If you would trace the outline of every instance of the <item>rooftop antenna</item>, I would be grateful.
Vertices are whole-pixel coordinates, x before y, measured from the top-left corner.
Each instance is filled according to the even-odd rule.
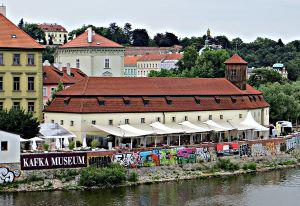
[[[238,46],[236,41],[235,46],[235,52],[237,55],[238,51]]]

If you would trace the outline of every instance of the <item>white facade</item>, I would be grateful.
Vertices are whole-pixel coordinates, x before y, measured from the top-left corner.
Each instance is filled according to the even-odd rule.
[[[151,70],[152,71],[160,71],[161,69],[161,60],[154,60],[152,61],[138,61],[137,64],[137,77],[148,77],[148,76]]]
[[[49,41],[50,37],[52,37],[52,41],[54,45],[60,45],[64,44],[65,37],[65,35],[67,39],[68,37],[68,32],[66,31],[45,31],[45,37],[47,41],[48,46],[49,45]]]
[[[20,162],[20,137],[21,136],[10,133],[2,131],[0,131],[0,164],[5,163],[16,163]]]
[[[269,108],[262,108],[264,109],[242,110],[230,110],[208,111],[201,111],[179,112],[163,112],[119,113],[93,113],[89,114],[69,113],[57,113],[45,112],[45,123],[57,123],[61,125],[61,126],[75,134],[77,138],[77,140],[81,140],[82,135],[84,135],[85,131],[84,125],[91,124],[104,125],[102,126],[111,125],[116,126],[125,124],[125,120],[127,119],[131,125],[150,124],[159,121],[166,124],[175,123],[180,123],[187,120],[193,123],[205,122],[211,118],[214,121],[219,121],[226,122],[228,121],[233,124],[237,124],[243,121],[249,111],[251,111],[253,118],[259,123],[263,125],[269,125]],[[144,118],[145,123],[141,123],[143,118]]]
[[[175,60],[163,60],[161,64],[161,69],[172,70],[172,69],[176,69],[178,68],[177,63],[180,61],[177,59]]]
[[[137,77],[137,67],[135,66],[124,66],[124,77]]]
[[[72,68],[78,68],[82,70],[87,76],[102,77],[108,76],[115,77],[122,77],[124,68],[124,56],[125,48],[67,48],[65,49],[58,49],[58,50],[55,56],[55,62],[60,64],[64,67],[70,66]]]

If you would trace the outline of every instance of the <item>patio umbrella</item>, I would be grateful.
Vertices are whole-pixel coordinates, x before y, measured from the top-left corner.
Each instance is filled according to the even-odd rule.
[[[32,150],[37,150],[37,145],[35,140],[33,140],[32,143],[31,148],[32,146]]]
[[[66,138],[65,136],[64,141],[63,143],[65,147],[68,147],[69,145],[69,141],[67,136]]]
[[[87,147],[86,139],[85,135],[82,140],[82,146],[83,148]]]
[[[56,144],[55,142],[56,149],[60,149],[61,147],[60,141],[59,138],[56,138]]]

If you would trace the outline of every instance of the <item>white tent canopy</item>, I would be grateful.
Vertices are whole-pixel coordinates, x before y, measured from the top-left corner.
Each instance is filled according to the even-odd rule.
[[[258,131],[268,131],[269,129],[261,125],[255,121],[250,111],[247,114],[246,118],[239,124],[239,127],[242,127],[252,129]]]
[[[135,127],[127,124],[123,125],[121,125],[118,127],[127,132],[128,132],[136,134],[140,136],[144,136],[154,134],[154,132],[153,131],[149,131],[138,128]]]
[[[195,130],[195,132],[207,132],[212,130],[207,127],[205,128],[206,127],[202,127],[199,125],[194,124],[188,121],[183,121],[185,122],[179,123],[179,124],[185,127]]]
[[[142,135],[138,134],[124,130],[123,131],[120,127],[110,126],[94,125],[92,125],[93,127],[97,129],[105,132],[106,133],[119,137],[129,137],[127,138],[134,137],[138,137]]]
[[[56,123],[45,123],[40,125],[40,129],[39,133],[41,134],[43,138],[47,138],[47,139],[51,138],[55,139],[60,138],[75,138],[76,136],[71,132],[65,129]]]
[[[209,120],[203,123],[207,124],[213,131],[219,132],[226,131],[228,131],[233,130],[234,128],[228,125],[228,126],[215,122],[213,120]]]
[[[166,125],[159,122],[155,122],[155,123],[150,124],[153,128],[155,132],[155,133],[160,134],[171,134],[184,133],[186,132],[182,129],[171,128],[171,127]]]

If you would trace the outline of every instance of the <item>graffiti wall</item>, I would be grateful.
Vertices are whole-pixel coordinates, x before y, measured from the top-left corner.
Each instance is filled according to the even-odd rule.
[[[1,165],[0,163],[0,185],[3,184],[11,183],[15,181],[16,179],[20,177],[21,173],[20,168],[19,170],[20,165],[18,164]]]
[[[108,166],[108,165],[112,163],[112,159],[113,153],[111,152],[89,152],[91,153],[87,153],[87,162],[89,166],[102,167]]]

